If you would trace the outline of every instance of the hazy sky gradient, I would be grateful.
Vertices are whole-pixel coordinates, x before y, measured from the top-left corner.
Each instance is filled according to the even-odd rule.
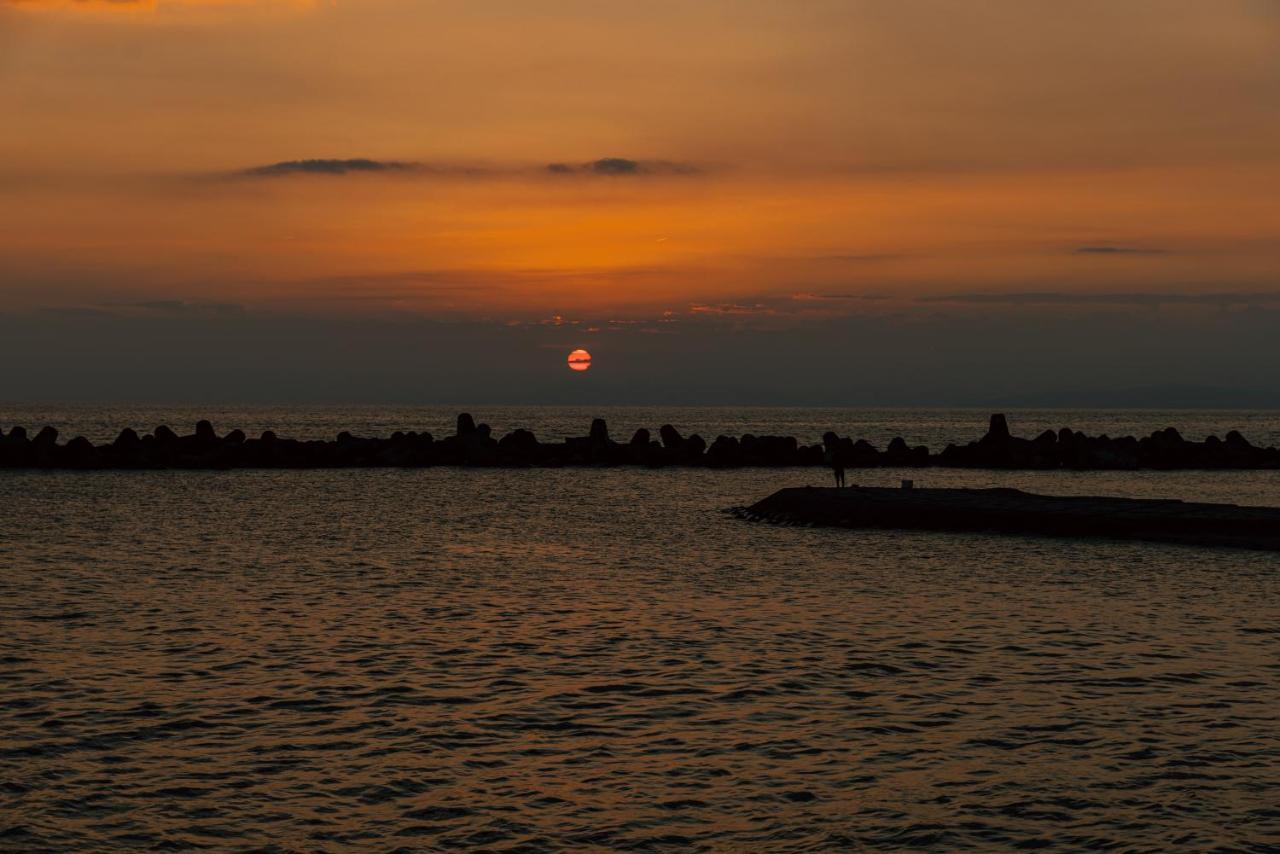
[[[404,0],[139,2],[0,0],[0,321],[9,329],[0,356],[32,365],[0,398],[74,398],[98,392],[131,398],[459,400],[525,399],[687,401],[932,402],[1067,396],[1147,403],[1280,401],[1259,362],[1280,363],[1280,3],[1180,0],[805,2],[439,2]],[[186,348],[187,386],[138,366],[133,347]],[[588,375],[568,375],[562,355],[581,345],[598,356]],[[115,378],[86,385],[74,362]],[[345,368],[336,372],[328,339],[340,340]],[[203,364],[238,366],[229,376],[195,369]],[[289,370],[248,369],[249,356]]]

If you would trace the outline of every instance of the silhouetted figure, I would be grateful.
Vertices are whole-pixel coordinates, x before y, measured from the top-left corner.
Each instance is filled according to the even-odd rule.
[[[844,488],[845,482],[845,462],[840,456],[840,442],[835,433],[828,433],[822,437],[822,461],[827,463],[832,475],[836,480],[836,489]]]

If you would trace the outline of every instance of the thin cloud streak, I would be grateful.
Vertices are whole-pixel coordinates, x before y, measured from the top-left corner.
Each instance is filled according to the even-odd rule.
[[[1154,255],[1162,255],[1169,254],[1167,250],[1156,248],[1148,248],[1128,246],[1104,245],[1091,245],[1077,247],[1073,250],[1073,254],[1082,255],[1127,255],[1131,256]]]
[[[817,260],[840,262],[853,264],[886,262],[905,259],[912,256],[902,253],[869,253],[863,254],[854,253],[850,254],[832,254],[817,256]]]
[[[556,162],[540,167],[524,165],[467,165],[399,160],[383,160],[362,158],[315,158],[288,160],[246,168],[230,173],[234,178],[279,178],[305,176],[337,176],[378,174],[411,177],[456,177],[471,178],[555,176],[634,178],[669,176],[694,176],[704,174],[704,168],[688,163],[663,160],[635,160],[617,157],[610,157],[579,164]]]
[[[335,176],[356,173],[413,171],[422,168],[417,164],[394,161],[381,161],[363,158],[351,159],[312,159],[285,161],[247,169],[240,174],[249,177],[279,177],[293,175],[324,175]]]
[[[968,293],[924,296],[916,299],[920,302],[937,303],[1016,305],[1113,305],[1157,307],[1164,304],[1207,306],[1241,306],[1280,303],[1280,292],[1266,291],[1249,292],[1197,293],[1078,293],[1056,292]]]
[[[619,157],[607,157],[583,164],[570,164],[561,162],[549,163],[544,170],[554,175],[592,175],[615,176],[671,175],[697,175],[704,171],[701,167],[688,163],[663,160],[645,161]]]

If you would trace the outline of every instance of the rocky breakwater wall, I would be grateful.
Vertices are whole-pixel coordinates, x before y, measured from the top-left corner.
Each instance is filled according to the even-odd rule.
[[[981,439],[963,446],[950,445],[932,460],[932,464],[947,467],[1022,469],[1123,470],[1151,469],[1160,470],[1193,469],[1280,469],[1280,450],[1254,446],[1237,431],[1229,431],[1223,439],[1211,435],[1201,442],[1185,440],[1173,426],[1159,430],[1144,438],[1092,436],[1065,428],[1055,431],[1047,430],[1032,440],[1012,436],[1005,415],[991,415],[988,433]]]
[[[46,426],[33,437],[21,426],[0,432],[0,468],[133,469],[166,468],[203,469],[401,467],[459,466],[488,467],[631,466],[667,467],[810,466],[823,464],[823,447],[800,445],[794,438],[767,436],[719,437],[710,444],[696,434],[685,437],[672,425],[664,425],[656,438],[643,428],[623,443],[611,439],[605,420],[593,420],[588,435],[555,442],[539,441],[532,432],[519,428],[498,439],[487,424],[477,424],[470,414],[458,415],[455,434],[438,438],[428,432],[398,431],[385,438],[363,438],[344,431],[333,440],[297,440],[280,437],[270,430],[253,439],[238,429],[220,436],[209,421],[200,421],[191,435],[179,435],[163,424],[144,436],[125,428],[112,443],[95,445],[81,436],[60,444],[57,430]]]
[[[638,466],[656,467],[677,466],[710,468],[820,466],[836,461],[848,468],[936,466],[1017,469],[1243,469],[1280,468],[1280,450],[1254,447],[1236,431],[1200,442],[1185,441],[1172,427],[1142,439],[1094,437],[1068,430],[1048,431],[1033,440],[1011,436],[1004,415],[992,415],[987,435],[964,446],[950,445],[939,454],[896,437],[882,450],[867,442],[827,432],[820,444],[806,445],[789,436],[719,436],[709,443],[697,434],[685,437],[672,425],[663,425],[656,436],[640,428],[625,443],[613,439],[604,420],[596,418],[586,436],[548,442],[521,428],[496,438],[490,428],[464,413],[458,416],[454,435],[437,438],[428,432],[398,431],[385,438],[358,437],[344,431],[333,440],[298,440],[279,437],[270,430],[253,439],[238,429],[220,436],[209,421],[200,421],[191,435],[179,435],[163,424],[144,436],[125,428],[113,442],[97,445],[80,436],[61,443],[57,429],[47,426],[31,437],[22,426],[0,431],[0,468],[133,469],[164,468],[214,469],[472,466],[479,467]]]

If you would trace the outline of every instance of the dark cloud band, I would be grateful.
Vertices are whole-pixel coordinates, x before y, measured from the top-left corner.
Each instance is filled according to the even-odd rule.
[[[420,176],[475,178],[506,176],[564,175],[569,176],[635,177],[701,174],[703,170],[693,164],[662,160],[648,161],[617,157],[608,157],[584,163],[553,162],[542,167],[502,166],[473,166],[405,161],[390,161],[367,158],[290,160],[246,168],[234,173],[237,177],[272,178],[295,176],[340,176],[356,174],[393,174]]]
[[[549,164],[545,167],[547,172],[558,175],[592,175],[615,176],[669,175],[698,175],[702,170],[693,164],[662,160],[645,161],[619,157],[607,157],[585,163],[575,164],[559,162]]]
[[[381,161],[363,158],[352,159],[311,159],[284,161],[243,170],[242,175],[253,177],[274,177],[294,175],[344,175],[352,173],[403,172],[413,171],[418,168],[417,164],[394,161]]]

